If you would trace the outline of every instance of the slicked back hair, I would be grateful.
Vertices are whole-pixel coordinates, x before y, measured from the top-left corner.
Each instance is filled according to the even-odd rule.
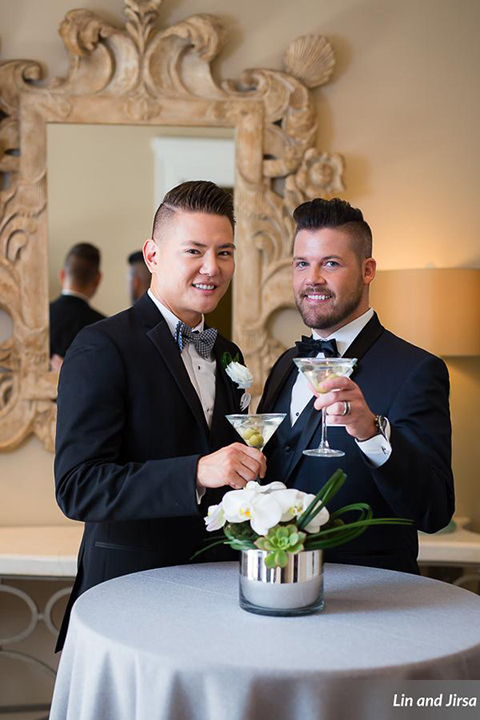
[[[353,207],[347,202],[339,198],[328,200],[316,198],[297,207],[293,214],[296,225],[295,236],[303,229],[312,230],[319,230],[323,228],[331,228],[340,229],[348,233],[352,240],[352,248],[360,261],[372,257],[372,233],[370,227],[364,219],[361,210]]]
[[[209,181],[187,181],[167,192],[155,214],[152,232],[152,239],[161,241],[162,227],[165,222],[170,220],[175,213],[180,210],[191,212],[200,212],[227,217],[234,232],[235,224],[233,198],[231,194]]]
[[[85,288],[91,285],[99,273],[101,256],[98,248],[90,243],[78,243],[71,248],[68,253],[65,260],[64,267],[67,277],[79,287]]]

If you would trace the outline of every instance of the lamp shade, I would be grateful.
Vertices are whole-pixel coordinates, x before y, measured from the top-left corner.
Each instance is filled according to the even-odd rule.
[[[427,268],[425,269],[391,270],[378,271],[370,287],[371,304],[378,314],[381,322],[388,329],[410,342],[440,356],[467,356],[480,355],[480,269],[458,268],[446,269]]]

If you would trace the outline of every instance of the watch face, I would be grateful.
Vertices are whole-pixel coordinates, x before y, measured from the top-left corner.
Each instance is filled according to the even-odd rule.
[[[381,416],[382,415],[377,415],[375,419],[377,427],[380,433],[385,436],[386,432],[386,427],[387,423],[385,417]]]

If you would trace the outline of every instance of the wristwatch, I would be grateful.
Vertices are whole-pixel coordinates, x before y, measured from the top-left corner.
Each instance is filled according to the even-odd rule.
[[[384,416],[380,415],[374,415],[374,423],[377,430],[377,435],[380,434],[386,439],[388,440],[387,433],[386,434],[387,426],[387,420]]]

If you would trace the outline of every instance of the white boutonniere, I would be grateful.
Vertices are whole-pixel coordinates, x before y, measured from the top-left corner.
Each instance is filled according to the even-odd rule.
[[[222,357],[222,364],[226,373],[232,381],[236,383],[239,389],[247,390],[253,383],[253,375],[247,367],[238,362],[238,353],[232,360],[230,353],[224,353]],[[243,411],[248,408],[251,400],[251,395],[245,391],[240,400],[240,410]]]

